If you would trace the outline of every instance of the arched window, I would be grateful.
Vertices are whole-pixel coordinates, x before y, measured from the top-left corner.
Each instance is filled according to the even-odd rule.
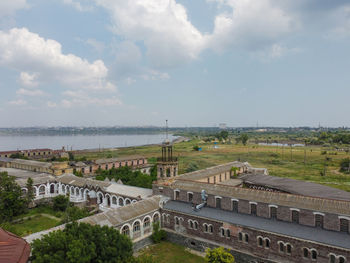
[[[209,233],[213,233],[213,226],[211,225],[209,225]]]
[[[345,263],[345,258],[342,256],[340,256],[338,262],[341,263]]]
[[[340,230],[341,232],[345,232],[348,233],[349,231],[349,220],[342,218],[340,220]]]
[[[311,258],[314,260],[318,259],[317,258],[317,251],[314,249],[312,249],[311,252]]]
[[[304,258],[308,258],[309,256],[309,250],[307,248],[303,248],[303,256]]]
[[[193,223],[193,221],[191,220],[189,220],[189,226],[192,230],[194,228]]]
[[[124,203],[122,198],[119,198],[119,202],[118,200],[119,206],[124,206]]]
[[[52,183],[50,186],[50,193],[52,193],[52,195],[55,191],[55,187]]]
[[[336,263],[336,259],[335,255],[331,254],[329,257],[329,263]]]
[[[263,241],[262,237],[258,237],[258,246],[262,247],[263,245]]]
[[[175,217],[175,225],[180,225],[180,221],[178,217]]]
[[[257,205],[255,203],[251,203],[250,206],[251,215],[252,215],[256,216],[257,214]]]
[[[280,252],[284,252],[284,245],[281,241],[279,244],[279,250]]]
[[[240,231],[239,233],[239,240],[242,241],[243,241],[243,235]]]
[[[150,227],[150,218],[148,217],[147,216],[144,220],[143,227],[146,228]]]
[[[221,237],[222,235],[224,238],[225,234],[225,229],[223,228],[220,229],[221,233]]]
[[[194,221],[194,229],[197,230],[198,228],[198,222],[196,221]]]
[[[208,225],[206,224],[204,224],[204,232],[208,232]]]
[[[232,203],[232,211],[234,212],[238,212],[238,201],[237,200],[233,200]]]
[[[116,205],[117,203],[117,199],[114,195],[112,198],[112,204]]]
[[[315,226],[320,228],[324,228],[323,227],[324,218],[323,215],[319,214],[315,214]]]
[[[133,226],[133,232],[135,233],[140,231],[140,222],[138,221],[136,221]]]
[[[158,214],[154,214],[153,218],[153,222],[159,222],[159,215]]]
[[[230,237],[230,230],[228,228],[226,231],[226,236],[229,237]]]
[[[271,206],[270,209],[270,218],[273,219],[277,219],[277,208],[275,206]]]
[[[130,235],[130,231],[129,226],[127,226],[127,225],[123,227],[122,230],[122,234],[128,236]]]
[[[295,210],[292,210],[292,222],[297,223],[299,223],[299,211]]]
[[[193,200],[193,193],[188,193],[188,202],[192,202]]]
[[[291,253],[292,248],[290,244],[287,244],[286,247],[286,251],[288,254],[292,254]]]
[[[265,246],[266,248],[270,248],[270,241],[267,237],[265,240]]]
[[[45,190],[46,190],[44,185],[43,185],[39,187],[39,195],[45,195]]]
[[[245,234],[245,242],[248,243],[249,241],[249,235],[247,234]]]
[[[215,198],[216,202],[216,208],[221,208],[221,197],[217,197]]]

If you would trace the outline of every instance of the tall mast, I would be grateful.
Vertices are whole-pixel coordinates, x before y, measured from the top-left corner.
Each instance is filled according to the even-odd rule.
[[[166,140],[168,140],[168,120],[166,120]]]

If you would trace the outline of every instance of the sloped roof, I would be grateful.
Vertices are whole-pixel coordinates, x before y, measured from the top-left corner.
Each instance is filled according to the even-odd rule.
[[[64,184],[68,184],[80,187],[84,187],[85,185],[90,186],[99,187],[105,189],[111,184],[110,182],[106,182],[97,180],[90,179],[88,178],[78,177],[72,174],[64,174],[64,175],[57,177],[57,181],[58,181]]]
[[[31,160],[17,159],[15,159],[11,161],[11,163],[24,165],[35,166],[41,167],[44,168],[50,168],[52,164],[47,162],[43,162]]]
[[[106,192],[113,193],[134,198],[141,198],[143,199],[148,197],[152,195],[152,189],[138,187],[121,184],[112,183],[106,188]]]
[[[332,199],[350,201],[350,193],[342,190],[326,186],[314,183],[308,182],[292,179],[273,176],[266,175],[262,174],[246,174],[239,177],[241,179],[246,183],[262,186],[264,186],[275,189],[280,190],[284,192],[308,196],[325,198]]]
[[[289,207],[296,207],[302,209],[307,209],[338,214],[350,215],[350,202],[348,201],[330,199],[292,194],[274,192],[250,189],[225,185],[201,183],[202,182],[192,181],[178,180],[168,186],[173,189],[180,189],[195,192],[201,192],[201,190],[205,190],[208,194],[239,199],[286,206]]]
[[[150,198],[133,203],[126,206],[121,207],[109,210],[105,212],[88,217],[79,220],[79,222],[83,222],[95,225],[97,224],[103,226],[103,225],[112,226],[117,226],[123,223],[139,216],[150,212],[159,209],[159,203],[161,199],[161,196],[152,196]]]
[[[142,156],[134,155],[136,156],[129,156],[123,157],[111,158],[99,159],[95,160],[96,165],[97,164],[100,164],[111,163],[124,161],[128,160],[128,161],[140,159],[144,159],[146,157]]]
[[[0,228],[0,263],[27,263],[30,253],[30,245],[23,239],[15,235]]]
[[[250,165],[241,162],[235,161],[233,162],[227,163],[215,166],[200,170],[188,173],[183,174],[177,177],[178,180],[184,179],[189,180],[198,180],[222,173],[229,171],[232,167],[236,167],[238,168]]]

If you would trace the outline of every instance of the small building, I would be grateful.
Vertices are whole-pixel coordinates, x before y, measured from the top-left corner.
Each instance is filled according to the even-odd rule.
[[[30,246],[28,242],[21,238],[11,233],[4,230],[4,229],[0,228],[0,263],[27,263],[30,255]]]

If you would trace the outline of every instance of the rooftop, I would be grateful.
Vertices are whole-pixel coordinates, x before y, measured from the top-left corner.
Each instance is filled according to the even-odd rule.
[[[101,164],[108,163],[119,162],[129,160],[143,159],[146,157],[142,156],[135,155],[133,156],[128,156],[124,157],[112,158],[99,159],[94,162],[97,164]]]
[[[340,200],[350,201],[350,193],[342,190],[326,186],[314,183],[297,180],[266,175],[260,174],[247,174],[239,177],[241,179],[246,183],[263,186],[283,191],[289,193],[307,196],[317,197]]]
[[[159,203],[161,199],[161,196],[153,196],[153,197],[130,204],[126,206],[121,207],[109,210],[105,212],[81,219],[80,222],[88,223],[94,225],[98,224],[100,225],[117,226],[123,223],[139,216],[150,212],[159,209]]]
[[[246,200],[271,204],[281,205],[289,207],[297,207],[301,209],[306,209],[346,215],[350,215],[350,202],[348,201],[329,199],[292,194],[250,189],[225,185],[203,183],[194,181],[177,180],[168,186],[173,189],[181,189],[194,192],[200,192],[203,190],[212,195]]]
[[[205,178],[222,173],[229,171],[232,167],[236,167],[238,168],[243,167],[249,165],[241,162],[235,161],[233,162],[227,163],[212,167],[188,173],[183,174],[177,177],[177,179],[182,180],[180,179],[193,180],[199,180]]]
[[[209,219],[231,223],[236,225],[273,233],[286,236],[308,240],[332,246],[341,247],[341,248],[350,249],[350,235],[341,232],[331,231],[303,225],[268,219],[250,215],[235,213],[214,208],[205,207],[198,211],[193,211],[191,204],[177,201],[169,201],[164,205],[164,209]]]
[[[11,163],[24,165],[35,166],[36,166],[44,168],[50,168],[52,164],[47,162],[43,162],[31,160],[17,159],[13,159],[11,162]]]

